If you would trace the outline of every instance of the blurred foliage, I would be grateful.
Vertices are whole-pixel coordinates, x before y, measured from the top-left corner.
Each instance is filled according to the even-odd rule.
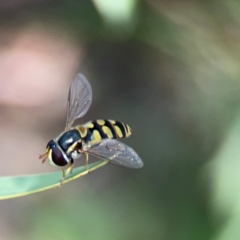
[[[128,122],[134,131],[127,143],[139,153],[145,164],[143,170],[131,171],[109,166],[85,177],[85,182],[76,181],[51,194],[47,193],[9,201],[11,212],[6,218],[11,229],[13,238],[36,239],[125,239],[210,240],[234,240],[240,238],[240,232],[238,227],[239,213],[239,144],[240,64],[239,38],[240,34],[240,1],[232,1],[122,1],[121,14],[117,15],[118,5],[109,0],[106,6],[103,1],[57,1],[53,0],[2,8],[0,16],[1,26],[5,29],[13,29],[27,25],[41,25],[72,39],[78,44],[84,44],[85,55],[80,69],[91,79],[98,79],[93,87],[94,95],[93,106],[89,113],[89,117],[119,119]]]
[[[18,176],[6,177],[0,177],[0,200],[21,197],[31,194],[37,193],[58,187],[60,187],[64,184],[77,179],[105,165],[107,162],[102,161],[98,161],[89,165],[89,170],[87,170],[85,166],[79,167],[73,169],[72,173],[67,175],[63,182],[60,183],[63,174],[62,171],[53,173]]]

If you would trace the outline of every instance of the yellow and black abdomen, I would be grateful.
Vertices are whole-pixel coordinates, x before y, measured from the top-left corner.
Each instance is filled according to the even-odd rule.
[[[103,139],[109,138],[116,139],[121,138],[125,138],[130,136],[132,132],[131,128],[128,125],[118,121],[110,120],[94,120],[96,121],[91,121],[87,123],[82,126],[83,127],[85,128],[85,130],[81,129],[81,126],[80,126],[76,128],[81,132],[82,139],[86,142],[90,142],[94,143],[99,141]]]

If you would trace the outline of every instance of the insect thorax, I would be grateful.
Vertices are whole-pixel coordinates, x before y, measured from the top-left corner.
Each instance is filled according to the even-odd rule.
[[[76,129],[71,129],[71,130],[64,132],[55,140],[67,156],[69,158],[75,158],[73,159],[80,157],[79,149],[80,150],[81,150],[82,144],[81,136],[78,130]]]

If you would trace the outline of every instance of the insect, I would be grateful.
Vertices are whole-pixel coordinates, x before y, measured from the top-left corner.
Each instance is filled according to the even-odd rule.
[[[62,184],[65,178],[72,170],[74,166],[74,160],[79,158],[81,155],[85,155],[86,159],[86,167],[89,172],[88,161],[89,155],[102,160],[106,160],[110,162],[127,168],[131,168],[135,169],[143,167],[143,162],[134,150],[128,146],[115,139],[130,137],[132,130],[128,125],[118,121],[110,120],[97,120],[88,122],[84,124],[73,127],[72,126],[75,120],[84,116],[90,107],[92,100],[92,89],[87,79],[82,74],[78,74],[72,83],[69,92],[68,99],[66,124],[64,132],[54,139],[48,142],[45,153],[39,156],[43,163],[47,161],[52,165],[62,167],[63,176],[60,184]],[[68,166],[66,170],[63,167]]]

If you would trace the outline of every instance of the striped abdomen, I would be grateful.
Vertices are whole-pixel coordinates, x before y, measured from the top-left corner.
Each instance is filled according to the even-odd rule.
[[[110,120],[94,120],[96,121],[91,121],[87,123],[82,126],[77,126],[76,129],[80,132],[81,136],[81,137],[85,142],[89,142],[94,143],[99,141],[103,139],[110,138],[116,139],[119,138],[125,138],[130,136],[132,131],[131,129],[128,125],[118,121]]]

